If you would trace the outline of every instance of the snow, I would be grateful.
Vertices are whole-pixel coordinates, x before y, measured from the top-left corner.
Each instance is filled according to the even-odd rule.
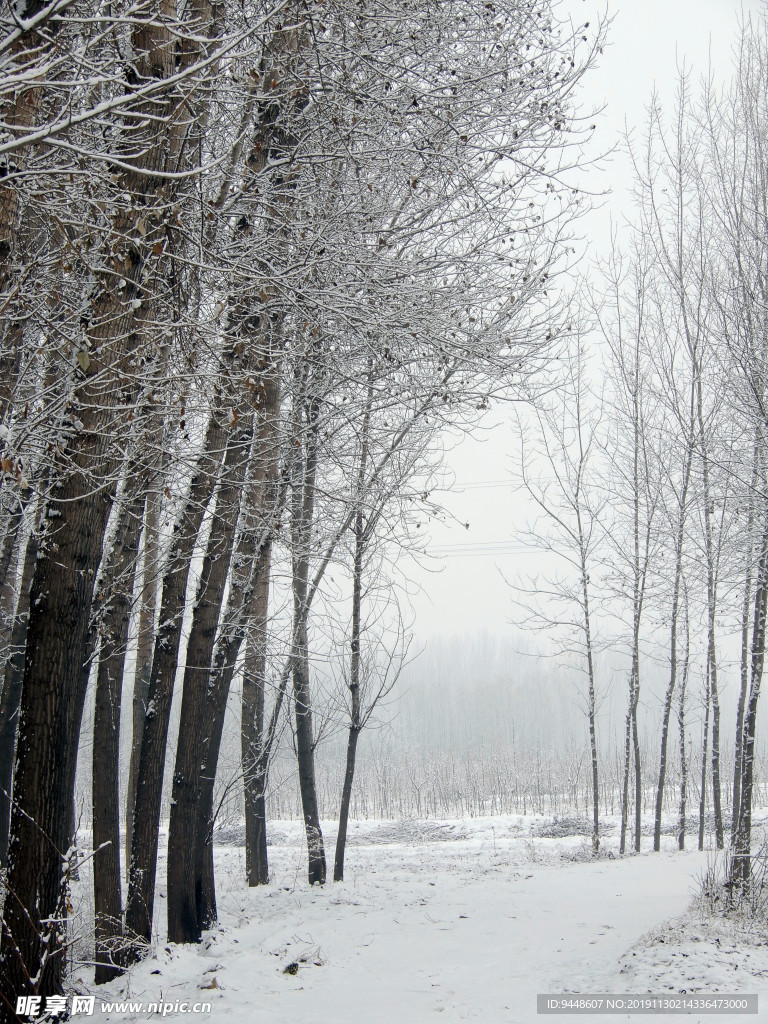
[[[616,858],[614,837],[603,841],[609,855],[593,862],[583,835],[556,839],[542,837],[541,819],[511,816],[450,821],[351,822],[344,883],[311,888],[306,884],[302,826],[298,821],[270,823],[270,886],[248,889],[244,881],[244,852],[241,845],[216,846],[219,924],[199,946],[158,945],[154,954],[123,979],[95,990],[85,970],[79,972],[78,990],[89,989],[100,999],[211,1001],[211,1013],[166,1015],[170,1019],[301,1024],[420,1024],[434,1020],[526,1024],[536,1021],[536,993],[759,992],[763,1008],[768,1004],[768,935],[729,919],[711,919],[693,898],[712,860],[711,852],[678,852],[670,838],[662,853]],[[163,841],[158,879],[157,922],[165,926],[165,845]],[[327,854],[332,862],[335,831],[333,823],[323,823]],[[579,1022],[639,1019],[623,1015],[579,1015]],[[141,1021],[149,1017],[134,1013],[109,1013],[110,1021]],[[240,829],[233,828],[220,837],[237,843]]]
[[[622,959],[622,973],[626,978],[626,987],[632,991],[643,991],[655,984],[657,991],[755,992],[763,989],[763,1014],[768,1000],[768,935],[763,931],[757,931],[746,923],[718,917],[703,920],[700,914],[688,913],[678,921],[664,923],[641,938],[636,947],[628,951]],[[663,978],[661,988],[654,979]]]

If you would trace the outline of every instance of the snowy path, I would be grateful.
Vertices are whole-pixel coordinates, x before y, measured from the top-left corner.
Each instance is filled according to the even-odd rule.
[[[709,972],[707,943],[675,947],[676,938],[624,958],[629,973],[620,974],[620,960],[645,932],[685,912],[708,855],[672,852],[591,863],[569,860],[582,840],[549,841],[519,835],[519,826],[488,818],[458,827],[452,841],[399,843],[373,844],[375,830],[361,826],[348,854],[346,883],[311,889],[303,882],[304,854],[289,826],[270,851],[273,885],[249,891],[243,884],[243,850],[238,847],[217,847],[217,871],[221,925],[200,947],[159,947],[157,955],[132,971],[129,981],[111,986],[112,997],[151,1000],[211,999],[211,1015],[169,1015],[169,1019],[296,1024],[424,1024],[431,1021],[474,1021],[486,1024],[524,1024],[572,1019],[583,1023],[646,1019],[612,1016],[536,1017],[537,992],[643,992],[666,976],[667,966],[678,973],[673,988],[681,988],[695,963],[705,990],[711,978],[730,991],[761,991],[766,1006],[765,985],[743,985],[752,975],[733,974],[729,945],[711,947],[719,956],[720,974]],[[752,972],[764,966],[762,948],[749,947],[744,963]],[[111,1013],[110,1021],[147,1020],[141,1013]],[[283,973],[289,964],[299,964],[295,974]],[[728,1016],[705,1019],[731,1024]],[[756,1017],[737,1016],[741,1024]]]
[[[363,880],[321,893],[285,894],[275,897],[275,914],[244,928],[242,943],[280,949],[286,935],[298,938],[284,954],[288,960],[303,948],[319,946],[328,964],[301,969],[295,977],[279,975],[268,986],[265,1020],[278,1024],[389,1024],[433,1021],[443,1012],[446,1020],[529,1024],[536,1020],[536,993],[568,990],[585,992],[624,991],[627,987],[618,974],[618,958],[649,928],[684,911],[689,903],[692,878],[704,865],[701,856],[663,856],[663,862],[649,856],[622,861],[505,870],[503,862],[488,871],[463,875],[464,864],[457,864],[455,872],[439,871],[433,884],[428,869],[414,883],[403,876],[394,891],[389,877],[380,884]],[[248,991],[248,953],[235,957],[225,973],[231,987]],[[473,851],[450,850],[458,861],[478,856]]]
[[[620,959],[645,932],[684,912],[708,855],[668,853],[594,862],[572,862],[566,857],[583,842],[535,840],[519,835],[519,827],[496,818],[458,825],[453,842],[391,843],[391,834],[376,846],[376,827],[357,825],[356,845],[349,847],[346,883],[310,889],[302,881],[304,855],[289,825],[270,850],[273,885],[249,891],[243,884],[243,849],[217,847],[217,875],[222,926],[199,947],[159,947],[157,956],[132,971],[129,981],[111,986],[112,997],[144,1000],[211,999],[211,1015],[167,1015],[171,1019],[292,1024],[424,1024],[431,1021],[475,1021],[487,1024],[531,1024],[568,1017],[536,1017],[537,992],[633,992],[633,978],[620,974]],[[638,978],[654,977],[656,950],[639,950]],[[147,1020],[145,1013],[110,1013],[110,1021]],[[578,1016],[583,1024],[630,1018]],[[300,965],[293,976],[283,972],[291,963]]]

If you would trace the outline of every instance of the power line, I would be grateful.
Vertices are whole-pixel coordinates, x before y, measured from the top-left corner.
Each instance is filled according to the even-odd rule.
[[[499,541],[493,541],[482,543],[471,543],[436,546],[432,548],[428,548],[426,553],[437,558],[456,557],[474,555],[478,556],[531,554],[536,553],[545,553],[541,548],[511,542]]]

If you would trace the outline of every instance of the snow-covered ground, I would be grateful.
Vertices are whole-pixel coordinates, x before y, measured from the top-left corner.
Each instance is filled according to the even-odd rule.
[[[438,1020],[517,1024],[568,1018],[536,1015],[536,993],[758,992],[763,1006],[760,1017],[727,1014],[705,1019],[723,1022],[768,1019],[768,934],[721,919],[709,920],[692,900],[713,857],[712,853],[677,852],[670,837],[663,853],[592,861],[583,836],[552,838],[540,833],[558,832],[541,819],[501,817],[447,822],[358,822],[351,825],[344,883],[311,888],[305,882],[305,860],[300,823],[276,822],[271,826],[271,886],[249,890],[244,883],[244,852],[240,844],[216,847],[219,925],[198,948],[158,944],[155,955],[133,969],[128,977],[98,990],[96,1017],[118,1021],[151,1019],[147,1011],[98,1012],[102,998],[145,1003],[210,1000],[211,1014],[166,1014],[175,1019],[296,1024],[414,1024]],[[646,1019],[642,1017],[577,1015],[578,1022]],[[77,972],[77,990],[94,992],[87,970]],[[165,915],[165,884],[159,884],[159,924]],[[327,849],[332,857],[334,827],[325,826]],[[609,851],[617,848],[615,835],[603,841]],[[238,829],[223,837],[237,844]]]

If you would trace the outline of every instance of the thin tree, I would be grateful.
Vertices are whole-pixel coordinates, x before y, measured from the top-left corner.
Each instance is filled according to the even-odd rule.
[[[597,856],[600,844],[599,799],[600,795],[597,729],[598,696],[596,670],[599,645],[595,618],[602,535],[597,526],[607,513],[608,502],[596,494],[595,483],[599,471],[600,399],[591,394],[588,381],[588,356],[581,333],[576,338],[566,366],[566,374],[553,398],[534,406],[535,439],[529,449],[525,430],[521,428],[520,478],[547,529],[536,524],[526,533],[532,544],[557,556],[570,569],[569,576],[534,580],[527,584],[520,583],[515,587],[522,595],[534,593],[555,601],[562,610],[554,618],[544,610],[531,608],[524,624],[546,631],[550,639],[562,634],[555,642],[559,652],[574,652],[580,660],[587,682],[586,711],[589,741],[592,815],[592,851]],[[542,467],[543,478],[537,474],[537,466]]]

